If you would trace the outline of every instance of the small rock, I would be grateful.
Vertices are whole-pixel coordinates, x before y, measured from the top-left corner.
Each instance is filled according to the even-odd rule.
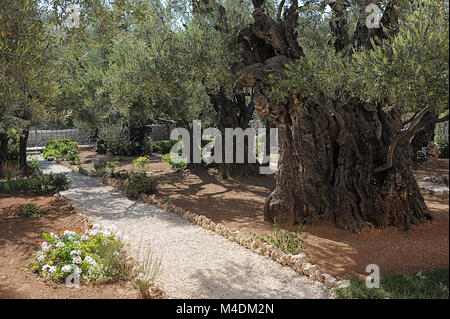
[[[307,263],[306,256],[304,253],[300,253],[296,255],[294,255],[291,257],[291,261],[294,263]]]
[[[337,281],[337,279],[332,276],[331,275],[326,273],[322,273],[321,276],[323,280],[323,281],[328,288],[330,288],[336,285]]]

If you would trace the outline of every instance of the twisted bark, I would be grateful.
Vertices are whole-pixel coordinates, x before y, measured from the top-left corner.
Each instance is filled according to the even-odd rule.
[[[350,96],[344,104],[324,96],[316,100],[302,97],[300,93],[292,92],[285,103],[279,104],[271,100],[265,93],[271,82],[269,75],[283,75],[285,64],[305,56],[297,41],[298,6],[294,0],[282,21],[274,21],[257,5],[253,13],[254,23],[241,32],[243,67],[241,73],[241,85],[253,88],[255,108],[261,117],[271,121],[278,129],[280,157],[276,188],[266,201],[264,214],[266,219],[271,221],[275,218],[282,223],[332,223],[338,227],[357,232],[367,228],[393,226],[407,226],[433,218],[425,204],[411,169],[412,148],[406,139],[420,121],[414,122],[406,132],[398,134],[403,126],[399,112],[395,110],[384,112],[382,103],[368,104]],[[342,20],[332,29],[341,38],[335,45],[336,51],[342,50],[349,43]],[[365,40],[374,35],[361,31],[354,39]],[[391,13],[392,20],[384,23],[395,22],[395,15]]]

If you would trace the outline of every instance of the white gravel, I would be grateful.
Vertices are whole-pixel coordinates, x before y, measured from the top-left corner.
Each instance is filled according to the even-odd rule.
[[[130,236],[133,248],[137,247],[140,241],[151,248],[153,255],[162,257],[161,271],[157,280],[169,298],[216,298],[220,299],[233,298],[332,298],[332,294],[321,283],[312,281],[307,276],[301,276],[290,268],[279,264],[234,243],[213,232],[192,224],[177,216],[146,203],[127,199],[123,194],[111,187],[103,185],[101,179],[86,177],[58,164],[41,160],[40,165],[44,172],[65,173],[71,178],[72,184],[69,190],[61,193],[73,206],[82,211],[96,223],[106,226],[115,224],[119,230]]]

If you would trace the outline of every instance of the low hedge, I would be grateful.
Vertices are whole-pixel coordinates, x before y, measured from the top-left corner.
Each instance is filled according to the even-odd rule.
[[[9,193],[19,191],[23,191],[27,193],[40,194],[54,194],[68,189],[70,185],[70,182],[65,174],[39,174],[27,178],[12,180],[8,181],[0,182],[0,193]]]

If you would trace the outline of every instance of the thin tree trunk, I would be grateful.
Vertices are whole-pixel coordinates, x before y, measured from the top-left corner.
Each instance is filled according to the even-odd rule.
[[[20,136],[19,141],[19,166],[20,170],[26,171],[28,167],[27,164],[27,155],[26,151],[27,143],[29,135],[29,128],[26,128]]]
[[[6,133],[0,133],[0,165],[1,165],[8,160],[8,134]]]

